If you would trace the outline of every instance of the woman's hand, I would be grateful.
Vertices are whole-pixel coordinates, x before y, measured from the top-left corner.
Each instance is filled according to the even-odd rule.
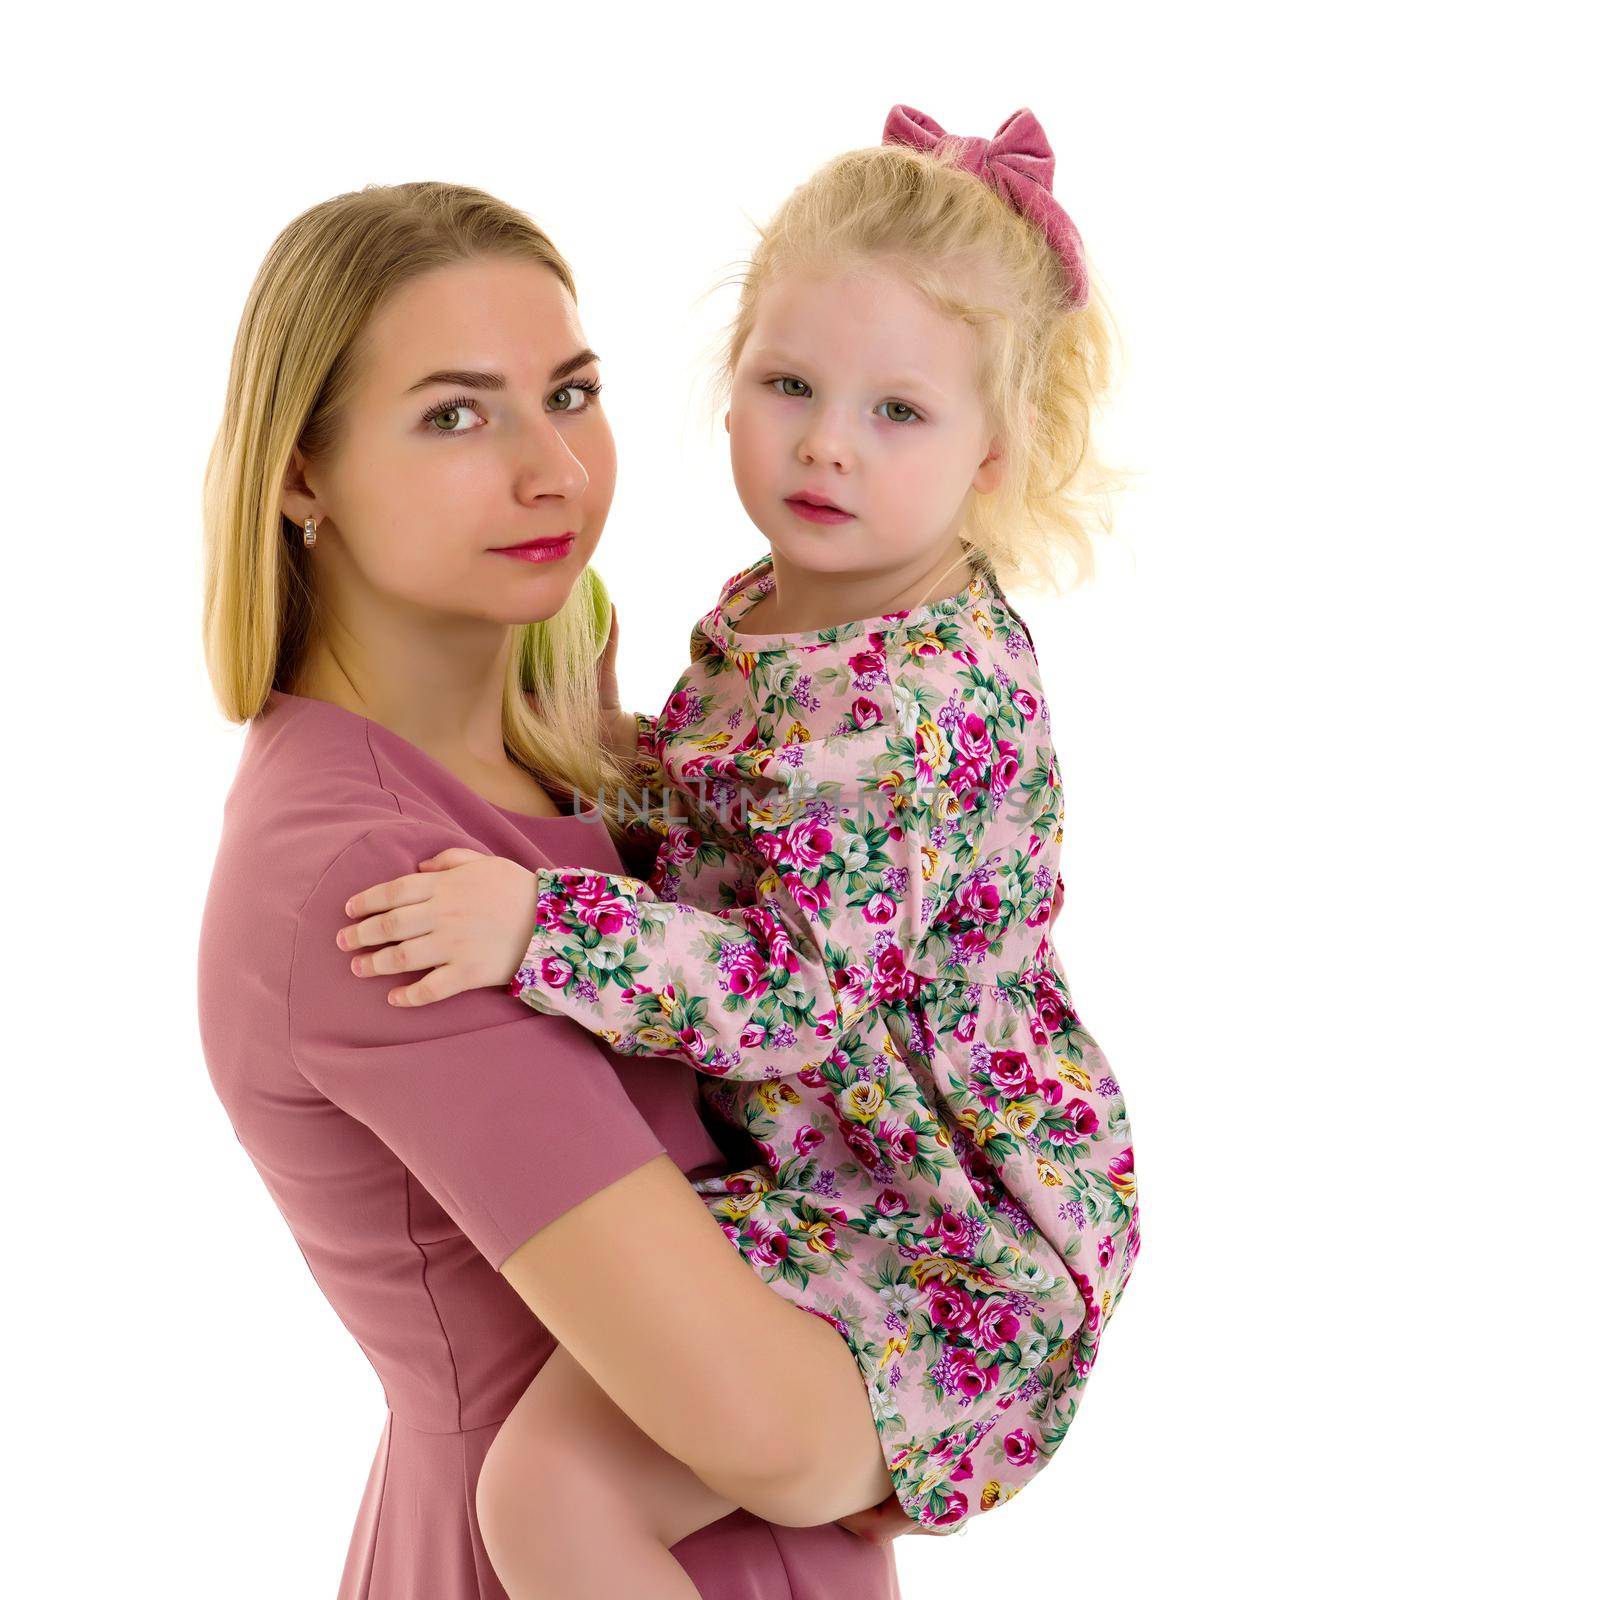
[[[882,1545],[890,1542],[893,1538],[909,1533],[930,1534],[931,1530],[925,1529],[907,1516],[895,1495],[891,1495],[878,1505],[837,1519],[838,1524],[871,1543]]]
[[[537,902],[534,874],[513,861],[464,848],[451,848],[419,863],[419,873],[369,887],[345,903],[346,914],[364,919],[340,930],[335,941],[341,949],[384,946],[352,960],[352,969],[359,977],[432,968],[418,983],[390,989],[388,1003],[423,1006],[467,989],[509,985],[532,938]]]

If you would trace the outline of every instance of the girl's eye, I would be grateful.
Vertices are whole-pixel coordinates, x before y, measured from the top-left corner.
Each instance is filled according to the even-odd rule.
[[[781,377],[771,381],[779,386],[778,392],[787,397],[804,397],[810,393],[809,386],[802,380],[791,377]],[[792,389],[784,386],[795,385]]]
[[[919,414],[910,406],[905,403],[896,401],[887,401],[882,403],[883,408],[888,408],[888,420],[899,423],[907,422],[919,419]]]

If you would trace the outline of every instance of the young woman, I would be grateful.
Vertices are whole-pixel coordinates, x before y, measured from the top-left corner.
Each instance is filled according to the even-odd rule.
[[[887,1493],[875,1431],[853,1360],[832,1329],[771,1293],[732,1248],[688,1180],[730,1164],[698,1117],[691,1070],[622,1060],[562,1018],[535,1019],[508,994],[479,990],[425,1010],[399,1008],[352,975],[333,944],[352,894],[460,845],[543,866],[623,867],[606,816],[568,803],[622,781],[595,680],[604,628],[589,564],[609,511],[616,461],[569,268],[529,219],[474,189],[416,183],[340,196],[293,221],[272,247],[245,306],[206,487],[206,650],[215,692],[229,718],[249,723],[205,910],[198,982],[203,1045],[216,1090],[319,1283],[378,1371],[390,1409],[345,1570],[341,1599],[502,1597],[477,1524],[476,1476],[499,1425],[559,1339],[638,1432],[744,1508],[679,1542],[671,1552],[709,1600],[893,1599],[898,1592],[886,1540],[909,1526]],[[731,1381],[719,1356],[729,1339],[782,1348],[786,1382],[762,1392]],[[845,1434],[857,1445],[847,1461],[819,1447]]]

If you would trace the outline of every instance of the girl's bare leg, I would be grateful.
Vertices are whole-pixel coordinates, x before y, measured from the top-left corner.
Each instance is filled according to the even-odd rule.
[[[735,1509],[734,1502],[710,1490],[687,1468],[644,1435],[561,1347],[556,1349],[499,1430],[482,1470],[478,1494],[480,1528],[491,1559],[510,1600],[613,1600],[622,1595],[654,1600],[698,1600],[698,1590],[670,1553],[670,1546]]]
[[[793,1526],[817,1525],[881,1503],[892,1491],[864,1383],[851,1351],[833,1328],[770,1289],[740,1256],[671,1158],[662,1154],[564,1213],[523,1244],[502,1266],[502,1273],[578,1365],[646,1436],[717,1494],[771,1522]]]

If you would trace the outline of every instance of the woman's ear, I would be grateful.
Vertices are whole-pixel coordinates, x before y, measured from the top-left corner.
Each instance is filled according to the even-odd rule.
[[[731,408],[725,412],[724,419],[725,429],[731,436]]]
[[[297,525],[303,524],[308,517],[315,517],[320,524],[324,517],[324,507],[305,479],[306,461],[300,450],[295,447],[285,471],[280,501],[281,513]]]

